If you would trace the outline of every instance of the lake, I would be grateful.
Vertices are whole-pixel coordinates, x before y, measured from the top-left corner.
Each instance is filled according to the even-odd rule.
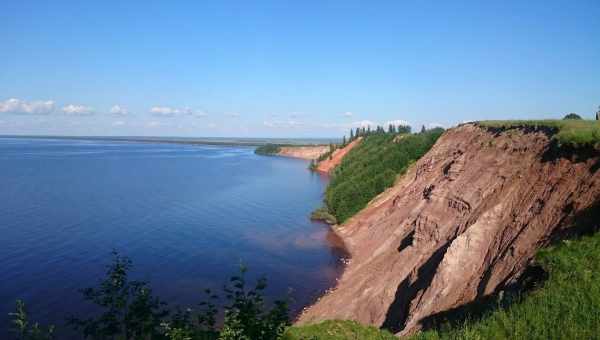
[[[89,313],[94,308],[82,300],[78,289],[93,286],[102,278],[114,249],[133,261],[131,278],[149,281],[156,294],[173,305],[194,307],[203,297],[204,287],[219,291],[231,275],[237,274],[240,262],[249,268],[248,277],[253,279],[264,274],[268,280],[267,297],[282,297],[289,293],[294,300],[292,308],[295,313],[333,285],[341,270],[341,251],[330,243],[331,235],[327,226],[309,220],[309,213],[321,204],[327,179],[307,170],[308,162],[289,158],[256,156],[251,147],[236,147],[88,140],[0,138],[0,332],[0,338],[6,338],[9,324],[7,313],[13,311],[15,299],[24,299],[33,320],[55,324],[64,331],[64,320],[68,315]]]

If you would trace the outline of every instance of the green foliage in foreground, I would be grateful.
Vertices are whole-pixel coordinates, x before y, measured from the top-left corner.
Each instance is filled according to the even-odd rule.
[[[522,128],[549,129],[552,133],[552,137],[562,146],[582,147],[589,146],[600,146],[600,121],[592,120],[564,119],[562,120],[518,120],[496,121],[483,121],[477,122],[480,126],[505,130]]]
[[[444,131],[439,128],[416,134],[403,134],[399,135],[386,133],[367,135],[359,145],[355,147],[343,158],[342,162],[333,172],[331,181],[326,189],[325,204],[331,214],[335,216],[339,223],[343,222],[366,206],[368,202],[393,184],[397,176],[404,173],[410,165],[424,155],[432,147]]]
[[[254,152],[259,155],[275,155],[280,152],[281,146],[282,145],[275,144],[266,144],[256,148]]]
[[[317,324],[298,327],[291,327],[286,333],[283,339],[288,340],[398,340],[395,336],[389,332],[380,330],[376,328],[362,325],[353,321],[339,321],[327,321]]]
[[[85,299],[95,304],[98,311],[98,315],[88,315],[82,318],[73,316],[68,318],[68,322],[75,330],[80,332],[83,339],[107,339],[118,340],[122,339],[197,340],[280,340],[290,323],[288,312],[287,301],[275,301],[272,308],[266,308],[262,293],[266,287],[266,279],[259,279],[253,288],[247,288],[245,276],[246,270],[243,266],[239,275],[231,278],[229,284],[224,287],[225,298],[227,302],[221,309],[225,315],[222,328],[216,329],[216,319],[219,309],[214,302],[219,297],[206,289],[207,300],[200,303],[198,309],[187,308],[183,311],[179,308],[173,314],[166,308],[167,304],[152,294],[152,290],[146,282],[129,280],[128,274],[132,263],[126,258],[115,253],[113,263],[109,266],[105,277],[97,287],[82,290]],[[11,313],[14,332],[18,340],[54,340],[54,327],[43,328],[36,323],[30,325],[23,301],[17,301],[16,313]]]

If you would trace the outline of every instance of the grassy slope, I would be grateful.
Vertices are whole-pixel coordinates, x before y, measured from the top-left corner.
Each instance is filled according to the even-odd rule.
[[[398,340],[394,335],[386,331],[377,330],[377,328],[364,326],[352,321],[326,321],[318,324],[299,327],[291,327],[284,336],[283,340],[345,340],[349,339],[356,340]]]
[[[471,319],[457,325],[447,324],[436,330],[430,330],[416,335],[411,339],[418,340],[445,339],[594,339],[600,337],[600,233],[575,240],[565,241],[558,245],[538,252],[537,260],[549,274],[549,279],[539,288],[519,298],[510,306],[493,310],[484,315],[479,320]],[[330,321],[316,325],[293,327],[288,331],[288,340],[313,339],[363,339],[368,340],[391,339],[388,333],[344,321]]]
[[[560,145],[570,145],[575,147],[584,146],[600,146],[600,121],[590,120],[509,120],[505,121],[482,121],[477,123],[484,127],[504,129],[525,128],[548,128],[552,129],[554,133],[553,137],[557,140]]]
[[[425,154],[433,145],[443,132],[440,128],[421,133],[405,135],[396,142],[393,140],[399,135],[391,134],[376,134],[365,137],[363,141],[349,152],[343,159],[341,164],[334,171],[331,181],[326,190],[325,203],[328,209],[337,219],[340,224],[365,207],[367,203],[394,183],[396,176],[405,172],[408,166]]]

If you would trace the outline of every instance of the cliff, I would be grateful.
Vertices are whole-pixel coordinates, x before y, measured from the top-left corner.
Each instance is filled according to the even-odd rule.
[[[600,152],[591,146],[578,150],[560,147],[551,137],[552,132],[542,128],[495,129],[466,124],[445,132],[432,149],[409,169],[392,187],[378,196],[363,210],[336,229],[351,254],[351,258],[336,287],[304,312],[299,319],[300,325],[328,319],[348,319],[389,329],[400,335],[409,334],[422,328],[432,317],[503,289],[518,280],[538,249],[563,233],[571,231],[579,218],[587,218],[590,223],[598,223],[600,208]]]
[[[316,167],[316,170],[323,173],[330,173],[335,167],[339,165],[346,154],[356,146],[359,144],[363,137],[358,137],[358,138],[349,143],[343,147],[335,150],[331,155],[331,157],[319,162]]]
[[[329,151],[329,146],[325,145],[317,145],[313,146],[281,146],[278,151],[277,155],[281,156],[297,158],[312,160],[316,159],[322,155]]]

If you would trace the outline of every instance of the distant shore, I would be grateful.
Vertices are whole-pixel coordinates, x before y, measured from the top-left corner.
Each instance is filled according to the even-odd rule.
[[[331,138],[330,139],[324,138],[264,138],[206,137],[159,137],[137,136],[55,136],[49,135],[45,136],[37,135],[0,135],[0,138],[46,139],[84,140],[101,141],[124,142],[155,143],[185,144],[190,145],[204,145],[227,146],[244,146],[255,147],[270,144],[305,145],[322,145],[337,141],[337,139]]]

